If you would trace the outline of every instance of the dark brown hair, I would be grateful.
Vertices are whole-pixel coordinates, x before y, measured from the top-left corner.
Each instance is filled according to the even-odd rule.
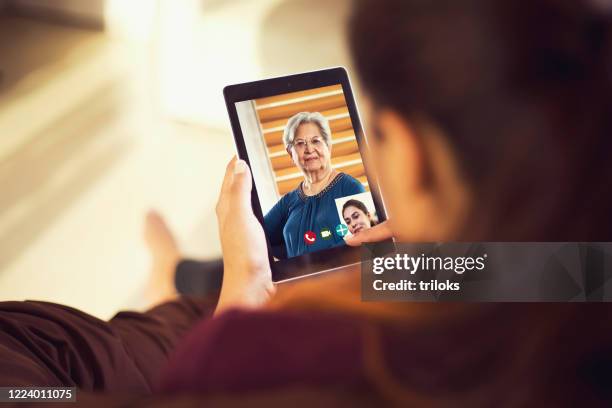
[[[609,157],[612,149],[609,18],[586,2],[554,0],[404,0],[400,1],[358,0],[350,26],[353,55],[364,86],[376,105],[393,109],[408,119],[426,117],[443,130],[457,156],[463,174],[477,196],[471,228],[479,232],[464,239],[501,240],[610,240],[612,224],[612,163]],[[610,406],[612,399],[612,329],[610,304],[528,303],[445,304],[362,302],[359,270],[352,275],[338,274],[300,284],[276,295],[267,307],[274,309],[301,309],[358,315],[368,322],[362,339],[364,369],[371,384],[386,403],[410,406]],[[391,355],[390,343],[408,352],[405,356]],[[412,378],[401,375],[401,369],[410,370]]]
[[[358,0],[350,26],[350,41],[358,74],[375,105],[394,110],[406,118],[425,117],[442,129],[457,157],[464,177],[474,194],[477,205],[466,224],[465,240],[531,241],[606,241],[612,239],[612,159],[612,117],[610,11],[595,7],[595,1],[559,0],[517,1],[513,0],[411,0],[393,1]]]
[[[611,84],[609,17],[586,1],[564,0],[366,0],[358,1],[350,27],[353,55],[364,87],[378,107],[391,108],[410,121],[424,117],[443,130],[478,203],[469,229],[479,231],[463,239],[534,241],[561,240],[610,240],[612,224],[612,167]],[[358,315],[368,322],[359,341],[363,346],[363,368],[371,385],[386,402],[402,406],[521,406],[612,406],[612,343],[611,304],[421,303],[362,302],[359,269],[352,274],[331,274],[319,280],[306,281],[274,296],[268,308],[301,309]],[[418,138],[427,135],[416,128]]]
[[[371,215],[368,210],[364,203],[362,201],[354,199],[350,199],[343,204],[342,211],[343,216],[344,212],[347,207],[352,206],[362,211],[365,215],[369,215],[371,226],[377,225],[374,219],[372,219]]]

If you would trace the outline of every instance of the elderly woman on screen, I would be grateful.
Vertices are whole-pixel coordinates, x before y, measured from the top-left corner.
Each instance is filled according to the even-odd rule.
[[[283,140],[287,152],[305,177],[297,188],[284,195],[264,217],[265,230],[273,248],[273,255],[278,258],[292,257],[337,246],[344,245],[345,230],[340,226],[341,222],[336,209],[335,199],[364,192],[364,187],[359,181],[349,175],[333,169],[331,162],[332,147],[330,126],[326,118],[318,112],[301,112],[290,118],[285,128]]]

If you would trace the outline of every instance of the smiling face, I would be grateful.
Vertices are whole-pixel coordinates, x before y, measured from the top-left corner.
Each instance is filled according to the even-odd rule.
[[[313,172],[322,170],[331,166],[331,151],[320,131],[319,127],[314,123],[302,123],[296,130],[290,153],[295,164],[301,169],[306,172]]]
[[[360,209],[354,206],[347,206],[343,212],[343,218],[348,227],[351,234],[355,234],[363,230],[371,227],[371,220],[368,214],[365,213]]]

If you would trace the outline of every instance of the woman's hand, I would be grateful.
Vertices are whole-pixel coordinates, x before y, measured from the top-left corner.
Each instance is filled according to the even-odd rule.
[[[358,246],[364,243],[370,243],[380,242],[392,238],[392,232],[389,226],[388,221],[384,221],[368,229],[363,230],[354,235],[345,239],[345,242],[350,246]]]
[[[251,198],[252,180],[250,170],[245,162],[234,157],[227,166],[219,199],[216,208],[221,243],[223,255],[224,273],[220,297],[216,312],[232,307],[256,307],[264,303],[274,293],[275,288],[272,282],[265,235],[261,225],[254,215],[251,206]]]

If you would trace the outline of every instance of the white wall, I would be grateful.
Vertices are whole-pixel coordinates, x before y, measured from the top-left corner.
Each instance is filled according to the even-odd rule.
[[[265,215],[279,199],[276,183],[260,126],[253,101],[236,102],[237,113],[244,138],[254,179],[258,193],[263,214]]]

